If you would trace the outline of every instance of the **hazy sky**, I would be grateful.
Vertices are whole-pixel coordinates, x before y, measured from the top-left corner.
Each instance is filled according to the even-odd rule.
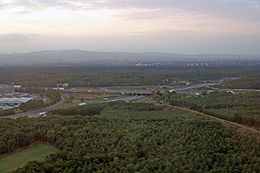
[[[159,51],[191,54],[198,53],[222,53],[245,54],[260,54],[260,0],[0,0],[0,53],[24,52],[49,49],[80,49],[102,51]]]

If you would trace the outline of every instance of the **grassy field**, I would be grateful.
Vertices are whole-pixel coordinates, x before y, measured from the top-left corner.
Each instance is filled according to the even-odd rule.
[[[29,161],[36,160],[40,161],[45,159],[46,156],[52,153],[54,153],[58,150],[54,147],[49,145],[43,144],[39,144],[29,148],[15,153],[10,155],[5,156],[1,158],[0,159],[0,172],[3,173],[9,172],[17,169],[17,168],[22,166]]]

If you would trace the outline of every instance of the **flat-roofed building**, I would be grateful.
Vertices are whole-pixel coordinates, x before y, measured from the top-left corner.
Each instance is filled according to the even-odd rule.
[[[14,97],[1,97],[0,100],[0,104],[4,105],[5,104],[10,104],[8,105],[15,104],[19,104],[17,105],[28,102],[29,101],[33,100],[33,98],[29,97],[18,97],[20,98]]]

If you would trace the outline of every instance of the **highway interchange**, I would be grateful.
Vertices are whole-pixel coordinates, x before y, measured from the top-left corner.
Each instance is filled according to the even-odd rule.
[[[26,116],[30,118],[34,118],[42,116],[42,114],[40,113],[46,112],[50,110],[56,109],[58,106],[62,105],[65,101],[65,100],[64,96],[61,96],[61,100],[57,103],[53,105],[43,108],[27,112],[25,112],[17,114],[6,116],[0,118],[8,118],[15,119],[17,118]],[[108,102],[119,101],[121,100],[127,102],[133,101],[136,102],[141,102],[149,98],[148,96],[131,96],[125,95],[127,96],[121,96],[114,98],[108,98],[108,100],[101,99],[99,100],[90,100],[84,103],[88,104],[99,103]]]
[[[141,87],[139,88],[145,88],[141,90],[135,90],[133,89],[138,87],[136,86],[129,86],[125,87],[119,86],[115,86],[111,87],[105,87],[98,89],[92,89],[91,92],[96,93],[111,93],[118,94],[122,95],[114,98],[109,98],[96,100],[92,100],[84,101],[84,103],[88,104],[99,103],[108,102],[119,101],[121,100],[127,102],[142,102],[148,99],[149,99],[151,93],[151,89],[144,89],[146,88],[150,88],[153,86]],[[42,116],[43,116],[45,112],[55,109],[59,107],[64,104],[64,103],[67,97],[68,99],[71,92],[89,92],[89,89],[85,89],[79,88],[78,89],[74,89],[74,91],[71,89],[66,90],[64,94],[62,95],[61,96],[61,100],[57,103],[53,105],[43,108],[31,111],[21,113],[7,116],[1,118],[11,118],[15,119],[19,117],[27,116],[31,118]],[[224,81],[222,80],[218,80],[220,81],[208,82],[207,82],[196,84],[191,85],[189,84],[181,88],[181,92],[185,94],[195,94],[195,90],[202,87],[208,87],[214,90],[223,91],[229,91],[230,89],[223,89],[215,88],[212,86],[218,85]],[[162,86],[158,88],[157,89],[162,93],[164,93],[166,89],[176,89],[170,86]],[[260,90],[242,89],[232,89],[234,91],[260,91]],[[129,89],[131,90],[126,90]]]

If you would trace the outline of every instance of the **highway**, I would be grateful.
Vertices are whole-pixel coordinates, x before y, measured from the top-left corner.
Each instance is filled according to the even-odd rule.
[[[241,91],[254,92],[260,92],[260,90],[256,89],[224,89],[216,88],[212,88],[214,89],[224,91],[232,91],[230,90],[235,91]]]
[[[9,118],[16,119],[16,118],[25,116],[32,117],[36,117],[38,114],[38,117],[40,112],[45,112],[49,110],[51,110],[55,108],[59,105],[63,104],[65,100],[66,99],[62,96],[61,95],[61,100],[57,103],[53,105],[51,105],[47,107],[31,111],[21,113],[7,116],[1,117],[2,118]]]
[[[86,103],[87,104],[100,103],[109,102],[120,101],[131,102],[129,101],[134,102],[135,102],[139,103],[144,101],[150,98],[147,96],[118,96],[120,97],[113,98],[109,98],[106,100],[103,99],[99,100],[90,100],[84,103]]]
[[[55,109],[60,105],[64,103],[65,99],[62,95],[61,97],[61,100],[57,103],[53,105],[43,108],[27,112],[25,112],[17,114],[6,116],[0,118],[10,118],[15,119],[19,117],[22,117],[27,116],[31,118],[34,118],[42,116],[42,115],[39,114],[42,112],[47,112],[47,111]],[[102,100],[104,99],[98,100],[91,100],[87,102],[86,103],[86,104],[97,103],[110,102],[123,100],[122,101],[128,102],[132,101],[137,102],[141,102],[149,98],[150,97],[144,96],[119,96],[121,97],[111,98],[107,100]]]
[[[204,87],[208,87],[216,85],[218,85],[218,83],[214,83],[216,82],[212,83],[206,83],[196,84],[189,86],[183,88],[182,90],[190,90],[199,88]]]
[[[115,98],[109,98],[106,100],[102,99],[98,100],[90,100],[84,103],[87,103],[85,104],[97,103],[110,102],[115,101],[119,101],[121,100],[127,102],[133,101],[136,102],[142,102],[150,98],[148,97],[150,96],[134,96],[135,94],[142,95],[150,95],[151,91],[146,89],[142,90],[139,90],[139,92],[130,92],[125,90],[120,86],[113,86],[113,89],[112,87],[104,87],[101,89],[95,89],[94,88],[93,93],[123,93],[127,94],[123,96],[119,96]],[[191,85],[187,85],[181,89],[183,93],[194,95],[194,92],[191,92],[198,88],[205,87],[209,87],[213,89],[214,90],[223,91],[227,91],[231,90],[236,91],[260,91],[260,90],[248,89],[226,89],[214,88],[213,86],[223,82],[225,80],[219,80],[219,81],[203,83]],[[16,114],[8,116],[2,117],[0,118],[16,118],[26,116],[33,118],[31,117],[36,117],[43,116],[38,113],[44,112],[48,112],[46,111],[52,110],[63,104],[65,100],[64,96],[61,96],[61,100],[57,103],[53,105],[43,108],[32,111]],[[80,89],[76,91],[79,92],[88,92],[88,89]],[[162,94],[164,91],[162,88],[161,90]],[[117,88],[116,91],[114,88]],[[133,86],[131,87],[135,87],[137,86]]]

